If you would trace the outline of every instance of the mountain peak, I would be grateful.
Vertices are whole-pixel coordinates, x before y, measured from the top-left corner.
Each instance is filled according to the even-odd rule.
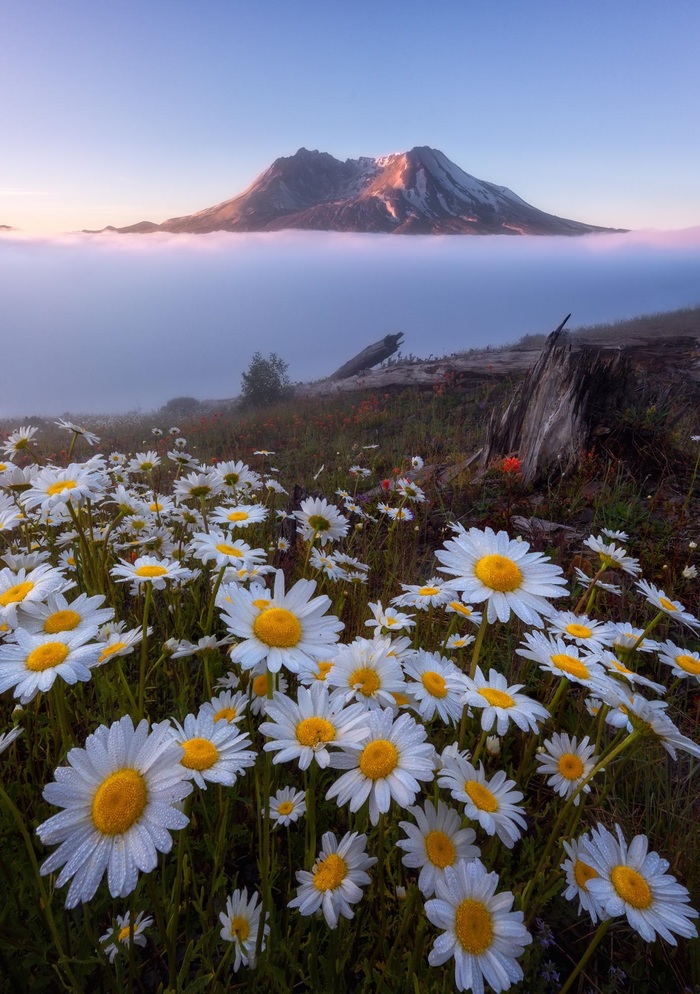
[[[147,233],[154,230],[202,233],[214,231],[272,231],[291,228],[340,231],[435,234],[548,234],[570,235],[613,230],[557,217],[540,211],[505,188],[473,177],[450,160],[442,151],[426,146],[415,146],[409,150],[377,158],[363,157],[342,161],[325,152],[300,147],[293,155],[278,158],[241,195],[192,215],[170,219],[159,226],[148,221],[117,230],[123,233]]]

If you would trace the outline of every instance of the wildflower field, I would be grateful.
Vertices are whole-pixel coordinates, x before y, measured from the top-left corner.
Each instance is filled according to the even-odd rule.
[[[622,414],[629,461],[613,439],[583,457],[580,467],[534,488],[522,484],[517,453],[480,475],[469,457],[478,449],[490,413],[512,390],[504,383],[291,404],[256,414],[218,413],[174,426],[152,418],[16,423],[0,433],[0,991],[281,992],[589,992],[700,991],[698,762],[700,751],[700,589],[697,577],[699,441],[688,419],[656,406]]]

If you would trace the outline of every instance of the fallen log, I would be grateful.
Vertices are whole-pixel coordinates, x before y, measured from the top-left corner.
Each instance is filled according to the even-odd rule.
[[[388,334],[381,340],[369,346],[349,360],[331,375],[330,380],[343,380],[364,372],[385,360],[399,350],[403,336],[403,332],[395,334]]]

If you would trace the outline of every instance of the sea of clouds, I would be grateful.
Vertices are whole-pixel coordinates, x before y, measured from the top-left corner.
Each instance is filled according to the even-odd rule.
[[[276,352],[287,361],[294,382],[324,377],[359,350],[390,332],[404,332],[404,353],[424,357],[514,341],[525,333],[550,332],[571,311],[570,328],[700,304],[700,227],[670,232],[645,231],[580,237],[432,236],[423,237],[297,232],[267,234],[153,235],[78,234],[43,238],[13,232],[0,234],[0,325],[2,329],[0,417],[150,411],[179,395],[215,400],[235,396],[254,351]]]

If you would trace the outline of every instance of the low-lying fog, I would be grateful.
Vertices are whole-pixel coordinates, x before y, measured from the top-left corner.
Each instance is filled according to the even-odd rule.
[[[671,232],[645,232],[581,237],[422,237],[295,232],[270,234],[154,235],[70,235],[52,238],[11,233],[0,234],[0,319],[2,330],[0,416],[152,410],[180,394],[213,400],[235,396],[254,351],[276,352],[287,361],[293,381],[323,378],[360,349],[390,332],[404,331],[403,353],[424,357],[513,341],[526,333],[551,331],[571,311],[569,328],[700,304],[700,228]]]

